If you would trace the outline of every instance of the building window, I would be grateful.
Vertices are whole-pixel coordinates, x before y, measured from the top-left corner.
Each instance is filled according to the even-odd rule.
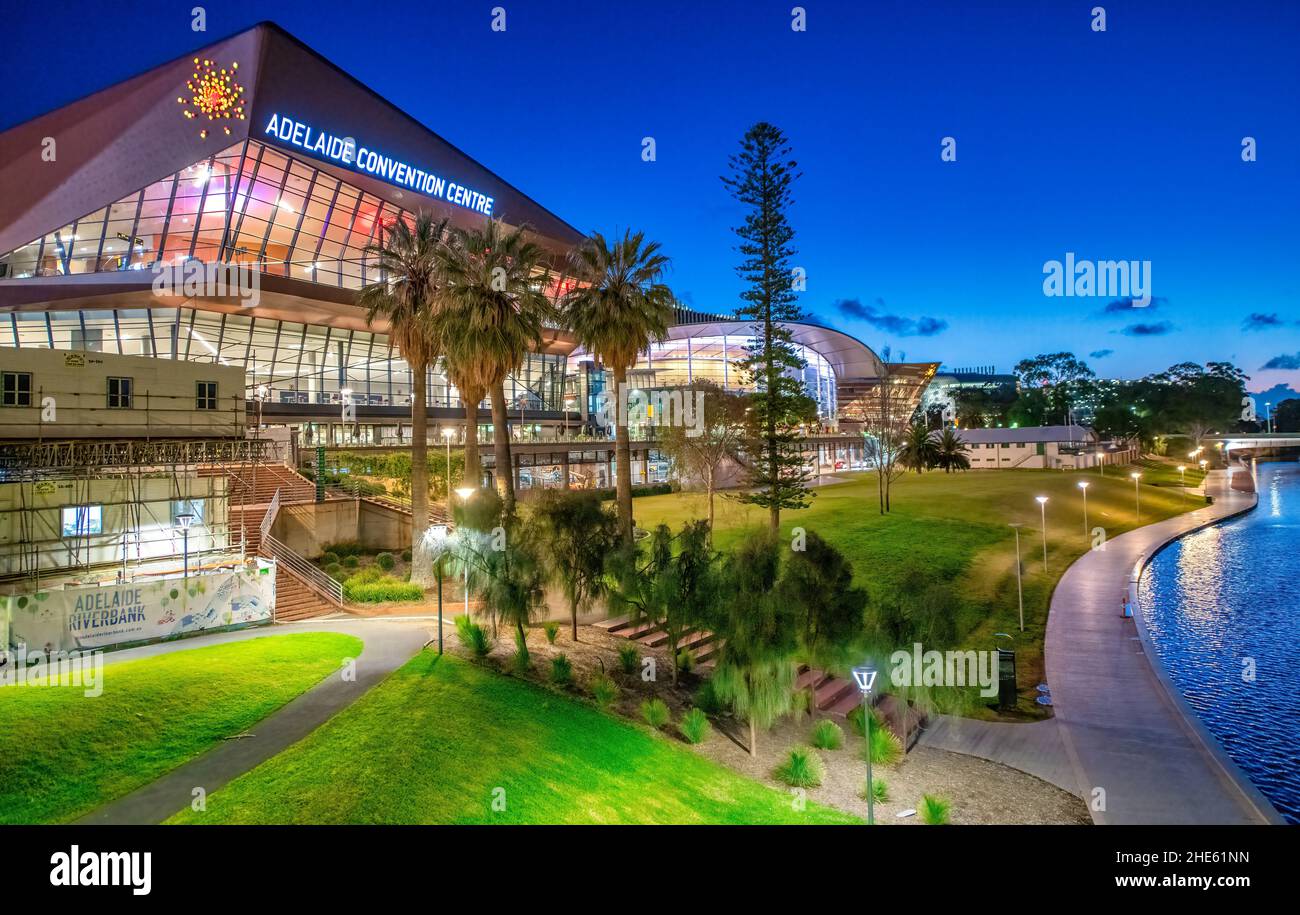
[[[196,410],[217,410],[217,383],[209,381],[200,381],[196,383]]]
[[[132,407],[133,383],[132,378],[120,377],[109,377],[107,381],[108,409],[128,409]]]
[[[32,373],[17,372],[2,372],[0,403],[4,406],[31,407]]]
[[[63,507],[61,511],[61,521],[62,537],[66,538],[98,534],[102,533],[102,505],[84,505]]]

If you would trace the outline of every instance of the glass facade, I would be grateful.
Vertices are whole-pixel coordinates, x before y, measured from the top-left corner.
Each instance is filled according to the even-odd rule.
[[[382,276],[363,250],[376,239],[377,228],[412,214],[261,143],[248,141],[230,147],[0,257],[0,276],[15,278],[156,268],[193,261],[245,264],[261,272],[356,290]],[[359,405],[409,405],[412,372],[384,334],[184,308],[144,308],[20,313],[0,319],[0,345],[95,351],[244,366],[249,397],[264,385],[269,403],[338,404],[348,388]],[[534,353],[505,385],[511,410],[564,410],[565,356]],[[435,365],[427,379],[430,406],[461,408],[459,393]]]
[[[747,335],[685,337],[652,345],[639,358],[633,370],[644,379],[638,383],[661,385],[665,387],[688,384],[696,380],[710,381],[726,390],[742,391],[753,389],[735,363],[748,357],[747,348],[753,338]],[[816,350],[796,343],[795,349],[806,365],[797,373],[804,385],[807,394],[817,402],[819,414],[826,423],[834,423],[836,416],[836,380],[833,368]],[[591,358],[584,355],[575,355],[572,359],[579,361]],[[645,373],[652,373],[652,379],[645,379]]]
[[[0,345],[110,353],[244,366],[248,398],[264,387],[267,403],[341,404],[341,392],[347,388],[358,405],[409,406],[412,373],[383,334],[183,308],[158,308],[15,313],[0,317]],[[565,356],[532,352],[521,369],[505,384],[511,410],[564,410]],[[462,408],[459,392],[436,366],[428,370],[428,398],[430,407]]]

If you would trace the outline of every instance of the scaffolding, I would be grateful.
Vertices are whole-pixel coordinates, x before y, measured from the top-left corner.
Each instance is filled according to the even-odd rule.
[[[224,557],[242,547],[242,534],[231,525],[228,481],[237,468],[255,467],[272,450],[273,442],[256,439],[204,439],[159,441],[74,441],[0,443],[0,580],[33,582],[39,587],[42,576],[114,575],[124,581],[150,563],[169,560],[182,552],[181,538],[187,538],[196,563],[218,554]],[[201,515],[201,524],[187,535],[177,529],[177,511]]]

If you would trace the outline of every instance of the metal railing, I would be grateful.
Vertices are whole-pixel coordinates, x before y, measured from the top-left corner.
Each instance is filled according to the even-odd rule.
[[[274,559],[305,585],[339,609],[343,607],[342,584],[269,533],[280,510],[280,489],[278,488],[269,505],[261,525],[261,550]]]

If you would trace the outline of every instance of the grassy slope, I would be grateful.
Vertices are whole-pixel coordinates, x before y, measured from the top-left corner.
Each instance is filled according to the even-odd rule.
[[[854,564],[856,579],[875,593],[894,582],[909,562],[921,564],[937,578],[955,582],[968,599],[964,607],[956,608],[967,647],[990,648],[997,632],[1015,633],[1022,698],[1019,711],[1035,716],[1044,712],[1032,703],[1033,686],[1043,680],[1042,649],[1050,594],[1061,574],[1088,546],[1083,527],[1083,499],[1076,483],[1086,479],[1089,527],[1103,527],[1110,538],[1135,527],[1134,486],[1127,468],[1111,467],[1104,475],[1032,470],[907,474],[891,490],[892,513],[880,516],[875,476],[867,473],[848,483],[818,487],[811,508],[782,513],[782,532],[787,536],[795,525],[814,530],[842,549]],[[676,528],[688,518],[708,516],[706,498],[695,493],[637,498],[634,511],[638,526],[650,527],[663,521]],[[1143,468],[1145,478],[1158,476],[1164,487],[1140,486],[1143,525],[1204,504],[1167,486],[1169,472],[1154,465]],[[766,511],[718,498],[716,546],[724,550],[746,527],[766,523]],[[1019,635],[1012,522],[1021,522],[1021,553],[1024,572],[1025,634]],[[1040,512],[1034,496],[1047,495],[1048,572],[1043,572]],[[1189,487],[1200,483],[1200,472],[1186,474]]]
[[[206,813],[184,811],[173,821],[189,823],[849,823],[852,817],[810,804],[804,812],[794,811],[791,798],[736,774],[665,738],[657,737],[578,702],[455,658],[424,652],[303,741],[209,796]],[[503,789],[506,810],[492,810],[493,792]]]
[[[240,733],[337,669],[345,657],[359,656],[362,640],[336,633],[305,633],[282,636],[269,636],[104,665],[102,696],[87,698],[80,687],[5,687],[0,697],[0,823],[62,822],[78,817],[153,780],[230,736]]]

